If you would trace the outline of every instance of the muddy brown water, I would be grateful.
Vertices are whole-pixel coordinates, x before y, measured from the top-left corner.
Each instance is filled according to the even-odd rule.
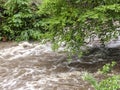
[[[83,81],[82,77],[83,73],[87,71],[90,72],[95,73],[96,71],[99,67],[105,63],[101,62],[101,65],[100,65],[99,61],[97,64],[89,64],[77,62],[74,61],[70,63],[68,63],[67,59],[67,55],[64,53],[54,52],[51,50],[51,46],[49,43],[45,45],[35,44],[25,42],[18,44],[20,43],[10,42],[0,42],[0,90],[95,90],[85,81]],[[119,65],[118,63],[116,71],[114,72],[119,72]]]

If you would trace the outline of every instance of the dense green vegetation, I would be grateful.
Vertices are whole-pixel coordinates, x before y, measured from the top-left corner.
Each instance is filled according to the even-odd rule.
[[[7,0],[5,1],[1,0],[0,3],[0,31],[0,39],[2,39],[2,37],[7,37],[8,40],[40,40],[44,38],[46,38],[52,40],[56,42],[64,41],[66,42],[68,47],[73,51],[75,50],[75,52],[80,51],[80,46],[84,44],[86,38],[87,38],[93,35],[92,34],[98,35],[100,39],[101,37],[101,42],[103,42],[118,35],[120,33],[114,29],[120,26],[115,23],[119,23],[120,19],[120,1],[118,0],[88,0],[43,0],[38,4],[34,3],[34,1],[26,0]],[[53,45],[57,48],[57,44]]]
[[[113,23],[116,21],[120,21],[120,1],[118,0],[107,0],[102,1],[98,0],[76,0],[51,0],[53,1],[48,0],[44,0],[42,5],[39,7],[39,11],[38,12],[43,15],[43,14],[48,16],[49,17],[45,18],[42,20],[44,24],[43,26],[47,28],[52,34],[54,38],[55,39],[59,41],[66,41],[67,45],[71,47],[72,47],[71,50],[75,49],[75,52],[80,49],[79,46],[83,45],[85,40],[85,38],[87,38],[93,34],[97,34],[103,43],[106,40],[108,40],[114,36],[115,36],[119,33],[114,29],[118,26],[115,26]]]
[[[119,86],[120,82],[120,75],[114,75],[110,76],[107,74],[111,73],[109,72],[113,70],[112,69],[116,64],[117,63],[113,61],[112,63],[109,63],[103,66],[103,67],[99,72],[100,74],[101,72],[105,78],[106,75],[106,78],[103,79],[98,82],[98,80],[97,80],[93,77],[94,76],[88,73],[85,73],[83,77],[83,79],[88,81],[94,88],[96,90],[119,90],[120,88],[120,84]]]
[[[42,31],[41,28],[41,26],[40,28],[38,24],[37,26],[37,21],[41,20],[40,19],[35,13],[36,13],[36,7],[34,8],[29,2],[29,0],[6,0],[8,1],[1,5],[2,12],[1,13],[1,14],[0,35],[1,37],[5,37],[6,35],[7,39],[12,40],[29,40],[31,39],[36,40],[40,39],[40,35]]]

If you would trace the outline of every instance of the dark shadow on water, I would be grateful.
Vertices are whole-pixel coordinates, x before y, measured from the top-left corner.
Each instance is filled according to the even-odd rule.
[[[71,63],[69,65],[70,67],[74,67],[79,70],[83,69],[91,72],[96,72],[98,69],[103,68],[101,67],[107,63],[109,63],[113,61],[119,62],[120,60],[120,48],[105,48],[107,47],[103,48],[95,47],[96,48],[92,48],[88,49],[87,53],[86,53],[80,58],[76,57],[78,56],[73,56]]]

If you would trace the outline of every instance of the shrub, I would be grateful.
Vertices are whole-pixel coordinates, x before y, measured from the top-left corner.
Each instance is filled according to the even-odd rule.
[[[40,19],[38,15],[36,13],[37,6],[35,6],[35,7],[30,4],[30,0],[7,0],[2,7],[4,8],[3,15],[2,19],[4,19],[0,25],[1,25],[1,27],[0,32],[2,36],[6,36],[9,40],[28,40],[32,39],[36,40],[40,39],[41,28],[36,27],[35,25],[37,24],[38,19],[38,17],[40,21]]]
[[[114,24],[115,22],[120,20],[120,16],[119,18],[120,12],[120,4],[119,0],[107,0],[102,1],[98,0],[95,1],[91,0],[69,0],[44,0],[42,4],[43,5],[40,5],[38,13],[41,15],[45,16],[45,18],[42,18],[42,26],[49,30],[50,33],[52,33],[53,40],[57,42],[60,41],[65,41],[67,44],[69,48],[70,46],[71,51],[80,52],[80,46],[81,46],[85,43],[85,39],[93,35],[91,34],[96,34],[100,38],[102,43],[109,40],[114,37],[118,37],[116,36],[120,33],[115,29],[119,26],[115,26]]]
[[[86,73],[85,73],[83,77],[83,79],[87,81],[93,86],[95,90],[116,90],[120,89],[120,84],[119,86],[120,82],[120,75],[113,75],[103,80],[102,79],[99,83],[93,76],[93,75]],[[106,74],[107,76],[108,73],[113,67],[116,63],[117,62],[112,62],[110,65],[110,63],[103,66],[102,71],[101,69],[102,74]]]
[[[112,62],[112,63],[105,64],[101,70],[99,70],[102,74],[106,74],[110,72],[112,68],[116,65],[116,62]]]

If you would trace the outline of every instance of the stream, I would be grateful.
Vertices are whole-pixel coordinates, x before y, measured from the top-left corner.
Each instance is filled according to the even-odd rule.
[[[64,49],[64,47],[60,47],[57,52],[54,52],[51,48],[51,44],[49,43],[44,44],[36,43],[20,42],[22,43],[8,42],[0,42],[0,90],[94,90],[87,82],[82,80],[82,75],[87,71],[94,73],[99,67],[104,64],[103,60],[103,56],[102,58],[97,55],[95,51],[99,52],[99,49],[91,49],[90,53],[88,54],[87,54],[80,59],[75,57],[76,58],[73,57],[74,60],[70,63],[67,61],[67,54],[63,53],[59,53],[62,52]],[[109,50],[108,48],[110,54],[108,55],[110,60],[114,59],[109,56],[113,55],[110,53],[114,53],[111,47],[113,46],[111,46]],[[120,57],[120,54],[117,54],[118,58]],[[118,50],[120,49],[116,49],[114,50]],[[88,59],[89,57],[89,61]],[[97,62],[96,60],[97,58]]]

